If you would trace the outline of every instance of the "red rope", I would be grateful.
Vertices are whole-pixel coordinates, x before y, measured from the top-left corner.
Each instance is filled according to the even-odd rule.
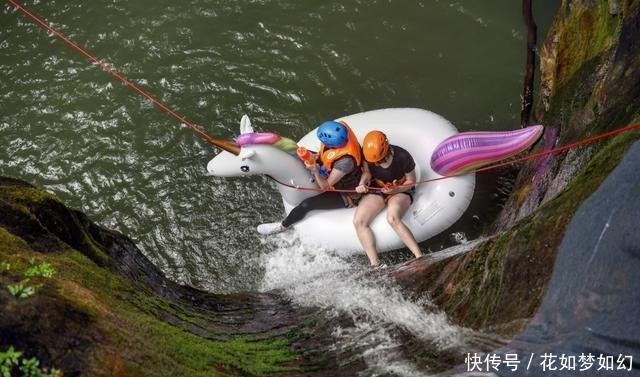
[[[11,3],[18,9],[49,31],[78,51],[83,55],[101,67],[119,80],[150,100],[159,107],[210,141],[216,139],[203,130],[183,117],[155,98],[131,82],[99,59],[89,53],[53,27],[35,15],[23,6],[14,0],[7,0]]]
[[[638,122],[628,126],[617,129],[574,142],[569,144],[532,154],[519,158],[491,165],[465,172],[456,174],[448,175],[430,179],[417,181],[412,185],[418,185],[464,175],[491,170],[510,165],[560,152],[599,140],[608,137],[640,127],[640,122]],[[287,187],[303,190],[318,191],[328,191],[320,188],[294,186],[274,179],[277,182]],[[353,189],[332,189],[331,191],[351,193],[356,191]],[[374,187],[370,187],[369,190],[381,190],[380,188]],[[395,187],[401,187],[404,185],[399,185]]]
[[[122,82],[153,102],[155,104],[166,112],[176,118],[212,143],[216,144],[217,139],[186,119],[152,96],[131,82],[116,71],[89,53],[60,32],[44,21],[20,4],[14,0],[7,0],[18,9],[89,59]],[[422,184],[458,176],[490,170],[563,151],[636,128],[640,126],[640,122],[628,126],[585,139],[560,147],[555,148],[526,156],[521,158],[492,165],[462,173],[418,181],[414,184]],[[301,190],[326,191],[326,189],[294,186],[274,179],[273,180],[284,186]],[[332,189],[332,191],[341,192],[355,192],[355,189]],[[369,188],[375,190],[381,190],[378,188]]]

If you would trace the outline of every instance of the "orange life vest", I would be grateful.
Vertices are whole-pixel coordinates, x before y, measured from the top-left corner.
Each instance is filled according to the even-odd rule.
[[[325,145],[321,143],[319,154],[322,165],[329,171],[332,169],[333,163],[340,158],[348,155],[354,158],[357,166],[360,167],[362,158],[361,149],[356,136],[346,122],[342,121],[338,121],[345,126],[348,132],[348,141],[344,146],[337,148],[331,148],[325,149]]]

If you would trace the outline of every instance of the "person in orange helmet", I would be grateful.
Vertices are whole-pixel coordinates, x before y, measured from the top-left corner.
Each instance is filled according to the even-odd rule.
[[[377,251],[375,236],[370,227],[370,222],[387,206],[387,220],[396,233],[416,258],[422,257],[422,253],[414,236],[411,231],[401,220],[404,214],[413,201],[414,185],[416,181],[415,161],[408,151],[398,146],[389,144],[387,137],[382,131],[371,131],[365,136],[362,146],[364,160],[363,165],[363,175],[361,182],[370,181],[369,185],[361,184],[355,188],[358,193],[365,194],[357,206],[353,221],[357,234],[372,267],[384,267],[380,262]],[[370,186],[378,189],[370,190]]]

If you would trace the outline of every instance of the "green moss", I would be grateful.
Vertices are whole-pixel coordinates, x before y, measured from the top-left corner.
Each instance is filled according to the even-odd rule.
[[[638,128],[619,134],[606,141],[602,148],[600,148],[590,161],[588,165],[574,178],[563,192],[564,196],[574,196],[583,200],[600,185],[613,169],[617,166],[633,143],[640,138],[640,129]],[[567,198],[564,202],[574,202],[572,206],[577,207],[578,203]],[[575,195],[577,191],[581,195]]]
[[[99,246],[89,234],[83,228],[79,226],[78,228],[82,230],[83,241],[82,243],[85,247],[83,251],[92,257],[93,261],[97,263],[102,266],[107,265],[110,259],[101,246]]]
[[[493,307],[487,300],[491,300],[495,295],[494,289],[495,285],[494,279],[499,277],[488,273],[495,258],[496,245],[501,245],[504,237],[500,236],[486,242],[474,250],[468,259],[466,257],[459,269],[455,279],[457,287],[453,290],[453,294],[447,301],[447,312],[459,311],[458,317],[464,317],[464,323],[468,325],[477,321],[479,317],[486,317],[486,311]],[[480,296],[485,299],[480,302],[472,298]],[[489,280],[485,279],[489,276]]]
[[[225,371],[241,371],[246,375],[264,375],[277,372],[295,371],[280,364],[296,359],[287,349],[288,345],[285,340],[254,339],[243,337],[238,337],[230,341],[217,341],[204,338],[148,316],[133,312],[128,312],[126,319],[139,330],[128,338],[121,338],[117,343],[127,348],[129,353],[119,356],[124,359],[125,364],[141,370],[153,376],[201,376],[226,375]],[[129,331],[111,333],[112,337],[126,336]],[[217,371],[212,367],[217,366]]]
[[[0,186],[0,191],[2,194],[23,202],[27,202],[40,203],[48,201],[54,201],[59,202],[59,199],[54,195],[44,190],[38,188],[25,186]]]
[[[26,242],[22,239],[14,235],[8,231],[4,228],[0,227],[0,255],[4,254],[8,254],[15,253],[22,251],[30,250],[30,248]]]
[[[579,2],[571,2],[572,9],[562,23],[554,26],[555,32],[561,34],[558,50],[557,75],[557,87],[562,87],[573,77],[576,72],[584,63],[601,55],[615,44],[620,28],[620,17],[616,17],[609,14],[608,2],[587,3]]]
[[[503,284],[503,273],[505,260],[504,255],[508,250],[507,245],[510,239],[510,235],[501,235],[486,243],[479,251],[477,257],[473,264],[472,268],[468,269],[466,279],[469,283],[470,289],[469,293],[470,297],[483,297],[483,300],[473,300],[470,304],[465,316],[465,321],[470,324],[484,323],[492,316],[497,307],[497,299],[502,296]]]
[[[243,375],[264,375],[299,370],[284,365],[297,359],[298,355],[291,353],[291,340],[284,336],[273,338],[238,336],[229,340],[211,339],[199,336],[179,326],[168,323],[153,314],[159,309],[167,311],[184,321],[185,325],[191,323],[197,325],[204,323],[208,317],[199,313],[193,313],[179,308],[167,301],[135,289],[125,280],[97,266],[83,255],[73,250],[52,256],[52,263],[58,272],[54,278],[60,280],[59,291],[62,296],[91,313],[97,324],[108,336],[108,346],[95,352],[105,352],[104,348],[113,349],[112,360],[121,360],[127,372],[136,371],[136,375],[164,376],[200,376],[235,375],[234,371],[241,371]],[[99,355],[97,365],[102,365],[109,355]],[[212,335],[216,335],[217,331],[212,330]]]

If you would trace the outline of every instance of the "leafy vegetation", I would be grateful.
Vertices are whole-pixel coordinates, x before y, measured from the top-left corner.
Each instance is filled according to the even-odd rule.
[[[7,285],[7,288],[13,296],[20,299],[24,299],[34,295],[38,289],[42,287],[42,284],[28,285],[31,277],[40,277],[51,278],[55,273],[55,269],[47,262],[36,264],[34,257],[30,261],[30,265],[24,273],[24,278],[16,284]],[[7,261],[3,261],[0,265],[0,271],[5,272],[11,270],[11,263]]]
[[[0,352],[0,377],[7,377],[17,376],[26,377],[60,377],[63,375],[61,371],[54,368],[40,368],[40,362],[36,357],[28,358],[23,357],[23,352],[17,351],[11,345],[6,352]]]
[[[43,262],[39,264],[35,264],[33,259],[31,259],[30,266],[25,272],[24,275],[26,277],[31,277],[40,276],[50,278],[55,274],[55,270],[48,262]]]
[[[28,286],[29,278],[22,280],[16,284],[8,285],[7,287],[10,293],[17,298],[22,299],[27,298],[34,295],[39,286]]]

